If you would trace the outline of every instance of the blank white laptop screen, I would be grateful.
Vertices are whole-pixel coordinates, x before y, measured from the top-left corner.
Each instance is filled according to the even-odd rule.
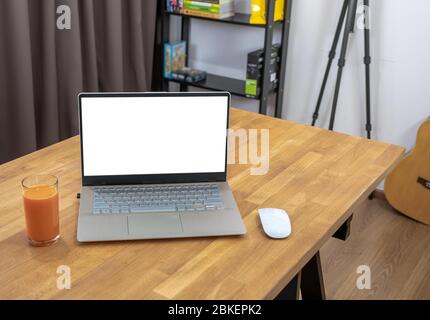
[[[213,173],[225,172],[228,101],[228,96],[165,96],[148,97],[81,97],[81,116],[84,176],[148,175],[154,174]]]

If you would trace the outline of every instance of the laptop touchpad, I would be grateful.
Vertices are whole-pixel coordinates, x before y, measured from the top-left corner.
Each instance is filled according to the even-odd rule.
[[[128,229],[130,235],[154,235],[171,234],[182,233],[183,231],[181,221],[179,215],[176,213],[143,213],[139,215],[128,216]]]

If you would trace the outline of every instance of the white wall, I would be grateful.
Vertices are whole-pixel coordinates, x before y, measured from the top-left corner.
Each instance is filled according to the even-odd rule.
[[[408,148],[412,147],[415,141],[416,130],[421,122],[430,115],[430,0],[371,0],[371,48],[373,61],[372,68],[372,113],[376,139],[402,145]],[[290,47],[290,53],[287,70],[285,118],[306,123],[311,117],[321,83],[327,60],[327,56],[342,3],[342,0],[295,0],[293,12]],[[358,30],[351,38],[338,107],[336,122],[336,130],[358,135],[364,135],[365,111],[363,52],[363,33]],[[323,101],[321,123],[327,126],[337,68],[333,67],[326,97]]]
[[[371,46],[373,60],[372,69],[372,112],[374,127],[374,138],[385,141],[402,145],[408,148],[413,146],[418,126],[430,113],[430,0],[370,0],[372,9]],[[327,57],[343,0],[295,0],[293,6],[289,53],[286,80],[284,113],[283,118],[305,123],[310,122],[327,61]],[[193,20],[191,28],[190,65],[210,72],[238,78],[245,78],[246,53],[263,46],[264,31],[257,28],[246,28],[212,22]],[[364,68],[362,60],[363,56],[363,33],[358,30],[351,37],[338,107],[335,129],[355,135],[364,135]],[[327,127],[336,71],[333,67],[322,108],[319,125]],[[256,111],[259,105],[256,101],[235,97],[233,101],[234,105]],[[243,12],[247,11],[249,0],[237,0],[237,10]]]

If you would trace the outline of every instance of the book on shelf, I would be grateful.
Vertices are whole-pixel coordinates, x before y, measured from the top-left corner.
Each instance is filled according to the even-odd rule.
[[[186,41],[176,41],[178,42],[164,43],[164,78],[172,78],[172,73],[185,68],[186,54]]]
[[[184,9],[183,12],[183,14],[188,15],[201,17],[213,19],[223,19],[228,18],[234,16],[234,12],[230,13],[220,14],[213,13],[209,13],[193,10],[188,9]]]
[[[266,0],[252,0],[251,7],[251,14],[250,23],[253,24],[266,24]],[[274,21],[279,21],[284,20],[284,11],[285,1],[288,1],[286,0],[275,0]]]
[[[185,9],[196,10],[205,12],[216,13],[220,14],[232,12],[234,11],[234,2],[230,0],[218,0],[208,1],[202,0],[196,1],[188,0],[184,0],[184,7]]]
[[[184,0],[165,0],[166,2],[166,11],[171,12],[177,13],[181,13],[183,12],[184,4]]]
[[[188,0],[184,0],[184,4],[183,13],[189,15],[199,16],[209,18],[217,19],[221,19],[230,17],[234,15],[234,0],[200,0],[196,1]]]

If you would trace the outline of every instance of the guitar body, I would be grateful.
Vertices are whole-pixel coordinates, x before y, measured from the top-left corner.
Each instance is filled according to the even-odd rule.
[[[385,183],[385,194],[389,203],[396,209],[402,213],[420,222],[430,225],[430,120],[426,120],[421,126],[418,132],[416,145],[413,151],[403,159],[400,163],[387,177]]]

